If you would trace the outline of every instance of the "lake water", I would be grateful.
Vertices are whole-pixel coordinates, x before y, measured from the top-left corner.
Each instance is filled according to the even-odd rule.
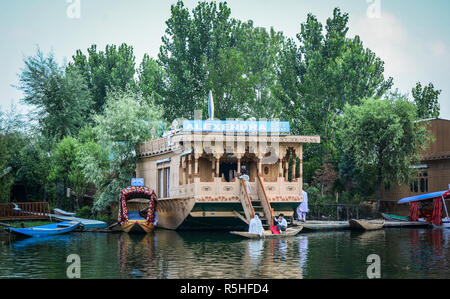
[[[367,278],[367,257],[373,253],[381,257],[381,278],[450,278],[450,230],[446,231],[429,229],[386,229],[386,230],[358,233],[346,231],[303,233],[295,237],[282,240],[269,240],[259,241],[243,239],[225,232],[180,232],[160,230],[148,235],[130,235],[123,233],[77,233],[40,239],[29,239],[9,241],[7,236],[0,239],[0,278],[66,278],[66,271],[69,264],[65,261],[70,254],[78,254],[81,261],[81,278],[291,278]]]

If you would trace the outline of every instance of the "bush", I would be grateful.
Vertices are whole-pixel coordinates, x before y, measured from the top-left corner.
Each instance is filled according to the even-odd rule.
[[[83,206],[80,210],[77,211],[76,216],[82,218],[90,218],[92,214],[92,210],[91,207],[87,206]]]

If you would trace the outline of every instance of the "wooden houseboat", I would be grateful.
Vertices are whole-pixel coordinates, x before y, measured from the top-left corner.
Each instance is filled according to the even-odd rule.
[[[302,200],[302,159],[303,143],[320,143],[320,136],[290,136],[290,122],[268,122],[201,120],[191,121],[184,121],[181,128],[161,138],[146,142],[137,149],[138,161],[136,171],[136,177],[145,179],[145,184],[155,189],[158,199],[157,211],[158,215],[157,227],[168,229],[216,229],[233,230],[246,229],[255,212],[259,213],[266,227],[273,224],[273,217],[281,213],[291,217]],[[293,161],[298,157],[300,161],[299,177],[288,180],[289,161]],[[294,161],[291,165],[294,175],[296,166]]]
[[[381,208],[385,213],[394,214],[402,216],[409,216],[409,207],[406,205],[400,205],[396,203],[403,198],[418,196],[430,193],[437,192],[448,189],[450,182],[450,120],[442,119],[429,119],[415,122],[418,124],[425,125],[433,136],[433,139],[428,146],[421,154],[421,162],[417,165],[411,165],[417,172],[417,176],[408,183],[403,185],[389,184],[385,184],[381,191],[381,199],[382,197]]]

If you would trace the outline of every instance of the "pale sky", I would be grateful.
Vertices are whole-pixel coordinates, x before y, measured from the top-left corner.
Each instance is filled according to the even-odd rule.
[[[314,13],[322,23],[332,15],[334,7],[340,7],[342,11],[349,13],[350,35],[360,35],[363,43],[385,61],[385,76],[393,76],[395,87],[404,93],[409,93],[417,81],[425,85],[431,82],[442,91],[439,101],[441,106],[441,117],[450,119],[450,29],[450,1],[446,0],[425,1],[421,0],[266,0],[228,0],[228,5],[231,9],[232,17],[245,21],[253,19],[255,26],[270,28],[283,32],[285,36],[294,38],[300,30],[300,24],[306,21],[307,13]],[[96,43],[101,50],[108,44],[120,44],[124,42],[133,46],[138,66],[145,52],[156,58],[166,26],[165,21],[170,17],[170,6],[175,0],[3,0],[0,4],[0,95],[0,105],[3,109],[13,103],[18,103],[23,94],[12,86],[18,84],[18,74],[23,66],[23,58],[36,53],[37,45],[45,53],[53,51],[59,62],[69,61],[77,49],[85,50],[91,45]],[[69,18],[68,7],[75,1],[80,1],[80,18]],[[185,0],[185,5],[190,8],[194,8],[198,1]],[[19,106],[23,112],[27,109],[23,106]]]

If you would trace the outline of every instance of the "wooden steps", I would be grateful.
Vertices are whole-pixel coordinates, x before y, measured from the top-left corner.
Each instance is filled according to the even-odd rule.
[[[241,179],[241,194],[240,198],[244,213],[247,224],[249,224],[251,219],[254,217],[255,213],[259,213],[261,221],[265,230],[270,230],[270,228],[273,224],[273,210],[271,207],[264,187],[262,178],[258,174],[257,179],[257,193],[259,198],[259,202],[252,203],[251,199],[248,192],[245,180]],[[241,214],[242,218],[245,217]]]

